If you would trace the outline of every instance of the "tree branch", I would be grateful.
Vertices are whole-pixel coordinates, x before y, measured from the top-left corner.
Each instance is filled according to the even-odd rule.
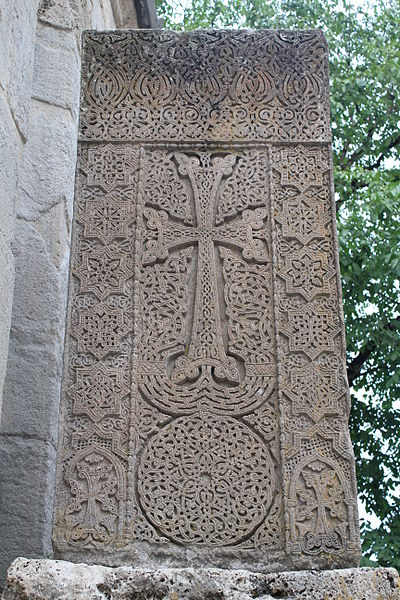
[[[400,133],[399,135],[389,142],[388,144],[378,157],[376,161],[370,165],[363,167],[367,170],[372,170],[378,167],[384,159],[385,158],[388,151],[400,144]]]
[[[381,163],[385,158],[387,153],[394,148],[400,144],[400,134],[396,136],[396,137],[389,141],[377,158],[375,162],[369,165],[364,166],[364,170],[373,170],[379,167]],[[347,169],[355,163],[360,158],[361,158],[367,146],[367,142],[364,142],[358,150],[354,151],[348,159],[344,161],[343,151],[341,152],[340,159],[338,162],[338,167],[343,171]],[[367,134],[367,140],[371,140],[373,132],[373,128],[369,128]]]
[[[369,342],[359,354],[348,364],[347,369],[347,375],[349,387],[352,387],[354,380],[358,378],[361,374],[362,367],[369,358],[370,356],[377,347],[374,342]]]
[[[368,187],[368,183],[364,181],[358,181],[357,179],[353,178],[350,183],[352,189],[354,190],[361,189],[367,187]],[[337,200],[335,204],[336,208],[336,213],[338,212],[341,206],[345,200],[345,198],[339,198],[341,199]]]
[[[359,353],[347,366],[347,375],[349,386],[352,387],[354,380],[364,374],[361,370],[363,366],[368,360],[373,352],[379,348],[376,342],[371,340],[363,347]],[[384,324],[382,328],[385,330],[393,331],[397,328],[394,322],[400,322],[400,316],[395,317],[397,318],[391,320],[391,322]]]
[[[347,160],[344,164],[342,168],[344,170],[348,168],[358,160],[362,156],[364,152],[366,147],[368,147],[368,143],[372,138],[373,133],[375,128],[371,127],[370,127],[367,132],[366,139],[365,143],[362,144],[360,148],[352,153],[352,154]]]

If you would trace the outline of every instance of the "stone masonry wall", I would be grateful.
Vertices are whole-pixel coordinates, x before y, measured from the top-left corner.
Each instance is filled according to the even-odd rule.
[[[51,556],[51,526],[65,312],[77,136],[80,71],[80,36],[83,29],[111,29],[138,26],[134,0],[5,0],[0,11],[0,185],[3,194],[0,205],[0,416],[0,587],[7,567],[16,556]],[[146,14],[155,17],[154,7]],[[155,23],[139,23],[143,27]]]

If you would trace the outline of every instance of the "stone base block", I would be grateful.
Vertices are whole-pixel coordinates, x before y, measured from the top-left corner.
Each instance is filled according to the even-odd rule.
[[[10,566],[2,599],[7,600],[214,600],[270,600],[274,599],[341,600],[400,600],[400,579],[396,570],[385,568],[361,568],[325,571],[298,571],[264,574],[241,570],[228,570],[208,568],[196,569],[178,569],[166,568],[154,570],[144,568],[91,566],[55,560],[41,560],[18,558]]]

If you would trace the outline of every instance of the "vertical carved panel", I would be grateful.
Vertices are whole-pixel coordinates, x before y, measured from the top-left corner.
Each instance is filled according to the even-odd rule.
[[[80,138],[73,233],[69,310],[63,391],[54,540],[58,557],[88,562],[187,565],[240,566],[261,570],[356,565],[359,553],[354,462],[347,426],[349,403],[344,364],[344,341],[332,195],[326,42],[319,32],[214,31],[179,34],[166,31],[86,33],[83,72]]]
[[[125,146],[105,144],[91,148],[81,147],[77,178],[71,270],[69,307],[70,315],[63,384],[63,412],[61,425],[60,448],[63,460],[60,466],[59,495],[57,514],[59,521],[57,535],[63,537],[72,546],[91,548],[108,547],[121,539],[125,518],[130,419],[131,361],[133,337],[133,261],[135,210],[139,162],[138,150]]]
[[[275,146],[271,151],[275,225],[276,287],[276,315],[279,334],[281,393],[283,468],[289,525],[288,550],[296,555],[317,555],[322,552],[339,554],[357,548],[357,511],[353,456],[347,428],[349,402],[345,368],[345,351],[340,301],[335,241],[333,227],[330,169],[331,161],[328,148],[313,146]]]

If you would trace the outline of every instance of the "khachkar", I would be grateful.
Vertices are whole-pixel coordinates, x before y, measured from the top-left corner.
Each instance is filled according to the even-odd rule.
[[[357,566],[359,547],[354,461],[347,423],[349,408],[332,179],[332,163],[329,119],[327,46],[320,32],[225,31],[178,33],[160,31],[86,33],[67,336],[65,360],[54,539],[58,557],[88,562],[247,567],[259,571]]]

